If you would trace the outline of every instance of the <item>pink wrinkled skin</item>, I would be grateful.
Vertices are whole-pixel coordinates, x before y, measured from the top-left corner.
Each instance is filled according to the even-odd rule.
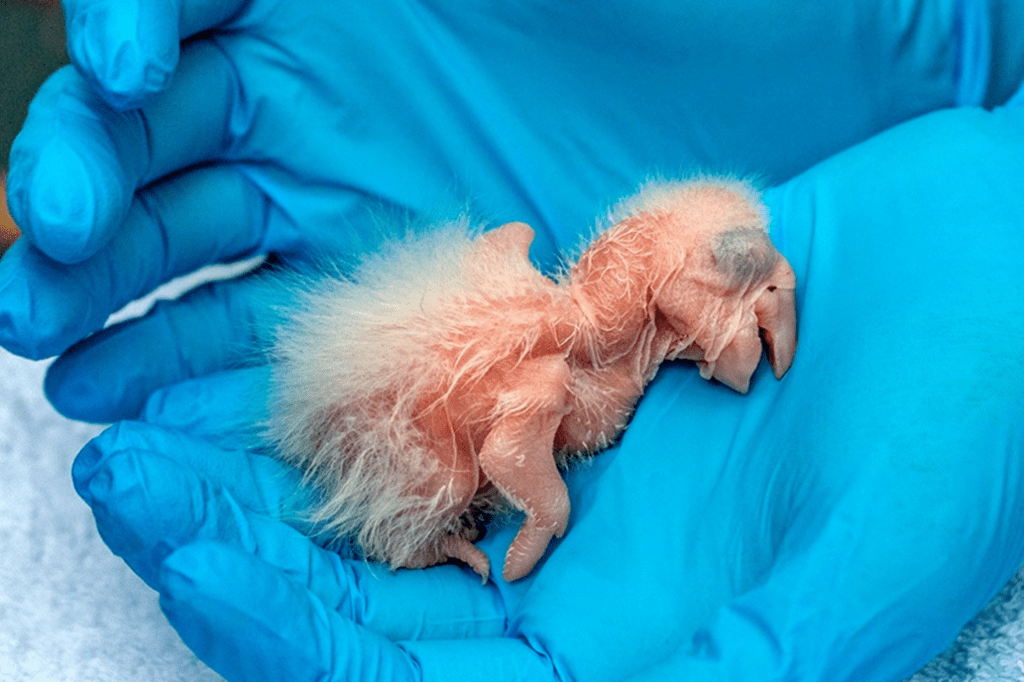
[[[664,360],[695,360],[702,375],[746,394],[764,346],[777,379],[791,366],[796,348],[795,274],[767,237],[767,214],[755,191],[744,182],[707,178],[686,182],[652,183],[617,207],[613,222],[557,281],[543,276],[527,260],[534,230],[522,223],[510,223],[478,236],[449,232],[453,245],[407,246],[405,263],[383,259],[355,274],[355,281],[338,281],[313,293],[278,338],[274,352],[274,414],[268,432],[285,459],[299,466],[323,494],[314,518],[335,534],[354,536],[366,555],[398,567],[424,567],[457,558],[487,579],[491,567],[468,520],[475,511],[506,502],[526,515],[505,557],[503,579],[511,581],[529,574],[553,538],[565,533],[571,505],[558,465],[568,456],[603,449],[623,431],[639,397]],[[423,269],[421,283],[408,270]]]

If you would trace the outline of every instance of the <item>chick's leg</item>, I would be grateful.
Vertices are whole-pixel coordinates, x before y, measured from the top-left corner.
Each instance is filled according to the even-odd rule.
[[[561,356],[547,356],[524,362],[505,378],[506,387],[499,399],[499,415],[485,440],[479,455],[480,467],[485,475],[509,501],[526,514],[526,519],[507,552],[503,572],[505,581],[511,581],[527,575],[543,554],[553,536],[561,537],[566,528],[570,507],[567,489],[554,460],[553,447],[555,432],[569,408],[569,370]]]

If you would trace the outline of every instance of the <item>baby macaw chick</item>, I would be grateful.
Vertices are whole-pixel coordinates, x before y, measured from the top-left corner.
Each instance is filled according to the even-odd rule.
[[[745,394],[762,353],[762,333],[776,378],[788,371],[796,349],[795,275],[767,237],[767,213],[751,185],[733,180],[703,179],[694,181],[652,183],[614,209],[612,223],[556,281],[542,275],[527,259],[534,232],[524,223],[509,223],[482,235],[460,221],[394,244],[362,263],[350,277],[328,277],[312,283],[274,339],[272,413],[267,432],[285,459],[299,467],[322,494],[312,516],[330,533],[355,539],[365,555],[397,567],[424,567],[458,558],[487,580],[490,560],[477,546],[474,518],[483,510],[509,503],[526,516],[506,555],[502,575],[508,582],[529,574],[553,538],[565,533],[571,504],[559,468],[571,455],[592,453],[608,445],[623,431],[639,397],[663,361],[680,358],[696,361],[702,374]]]

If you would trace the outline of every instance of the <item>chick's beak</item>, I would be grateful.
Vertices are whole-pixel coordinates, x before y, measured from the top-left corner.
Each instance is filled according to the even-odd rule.
[[[763,337],[769,362],[776,378],[781,379],[792,365],[797,345],[797,334],[795,304],[795,278],[787,262],[781,258],[775,274],[769,281],[780,283],[766,286],[754,303],[754,312],[757,322],[740,330],[723,350],[714,363],[706,368],[704,372],[741,393],[746,393],[752,376],[760,360],[762,349],[761,338]]]
[[[779,265],[785,269],[783,280],[785,284],[770,286],[760,295],[755,304],[755,313],[767,347],[768,359],[777,378],[781,378],[789,369],[793,361],[797,345],[797,327],[795,305],[795,278],[788,264],[783,259]]]

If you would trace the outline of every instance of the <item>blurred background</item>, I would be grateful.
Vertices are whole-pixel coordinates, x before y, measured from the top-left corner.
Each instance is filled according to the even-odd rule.
[[[18,231],[7,210],[6,199],[6,171],[11,144],[25,117],[28,105],[34,93],[50,73],[67,63],[63,17],[59,3],[54,0],[0,0],[0,158],[2,162],[0,169],[0,182],[3,186],[0,214],[0,254],[16,238]]]

